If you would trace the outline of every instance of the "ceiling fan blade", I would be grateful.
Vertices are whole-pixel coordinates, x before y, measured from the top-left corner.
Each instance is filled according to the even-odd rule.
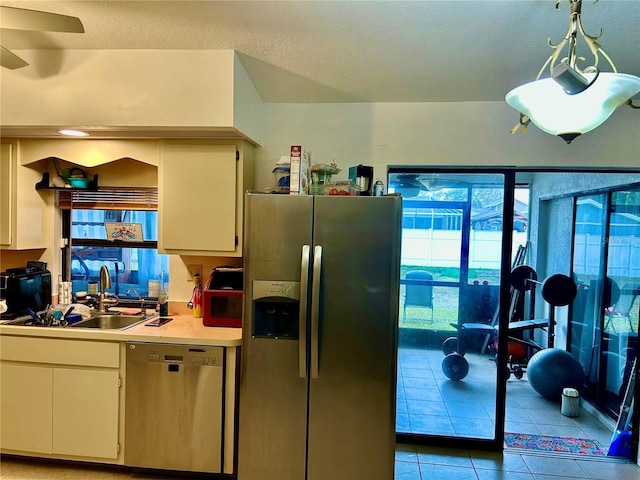
[[[0,46],[0,66],[10,69],[16,69],[24,67],[28,65],[28,63],[18,56],[9,50],[4,47]]]
[[[82,23],[79,18],[75,17],[58,14],[12,7],[0,6],[0,28],[20,30],[60,32],[77,33],[84,33],[84,28]]]

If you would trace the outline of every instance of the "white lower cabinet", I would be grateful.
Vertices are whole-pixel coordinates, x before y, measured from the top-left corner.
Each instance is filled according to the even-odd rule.
[[[53,387],[53,369],[48,367],[2,364],[0,370],[0,448],[5,449],[48,454],[52,452],[52,413],[53,409],[51,398]]]
[[[0,375],[0,448],[5,451],[105,460],[115,462],[119,456],[120,394],[119,343],[112,343],[3,336],[0,340]]]
[[[119,391],[119,373],[115,371],[55,368],[53,372],[53,454],[59,454],[116,459],[118,455]]]

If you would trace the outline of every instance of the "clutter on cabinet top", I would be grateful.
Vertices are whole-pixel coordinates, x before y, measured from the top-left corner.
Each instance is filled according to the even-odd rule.
[[[331,181],[331,176],[338,173],[342,170],[338,168],[334,159],[330,164],[311,164],[311,194],[318,195],[325,194],[323,186]]]
[[[276,163],[276,167],[271,171],[274,176],[274,185],[265,189],[265,193],[288,194],[290,189],[290,157],[284,154]]]
[[[349,180],[353,182],[360,187],[360,195],[370,196],[372,194],[373,184],[373,170],[374,170],[372,166],[365,166],[361,164],[355,166],[349,167],[349,174],[348,176]]]
[[[290,149],[290,195],[307,195],[311,193],[310,189],[311,177],[311,152],[307,150],[301,145],[292,145]]]
[[[324,186],[332,181],[332,176],[341,172],[337,165],[335,159],[328,163],[311,163],[311,152],[298,145],[293,145],[289,156],[284,155],[277,161],[272,171],[274,178],[274,185],[264,189],[266,193],[287,194],[309,194],[318,195],[329,194],[325,190]]]

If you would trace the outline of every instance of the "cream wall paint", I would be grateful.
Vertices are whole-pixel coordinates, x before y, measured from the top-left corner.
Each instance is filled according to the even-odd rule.
[[[461,102],[457,103],[380,103],[376,104],[356,103],[334,104],[265,104],[264,140],[257,152],[256,173],[256,188],[265,188],[273,183],[272,169],[281,155],[287,155],[291,144],[301,144],[312,151],[312,160],[317,163],[325,163],[335,159],[342,171],[335,179],[346,179],[348,167],[361,163],[374,166],[375,176],[385,178],[387,165],[476,165],[480,166],[493,165],[591,167],[597,166],[640,167],[640,111],[621,106],[601,127],[577,139],[570,145],[530,125],[526,134],[519,133],[512,135],[508,131],[518,120],[518,114],[503,102]]]

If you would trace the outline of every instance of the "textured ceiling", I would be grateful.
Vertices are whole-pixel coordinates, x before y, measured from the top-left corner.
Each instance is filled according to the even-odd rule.
[[[511,88],[534,79],[550,52],[547,39],[555,43],[561,40],[568,30],[569,6],[566,0],[556,9],[554,0],[410,1],[104,1],[58,1],[2,1],[0,5],[42,10],[80,17],[86,33],[80,34],[2,30],[0,40],[5,47],[15,51],[37,49],[116,49],[236,50],[264,102],[415,102],[500,101]],[[595,35],[604,30],[600,43],[615,62],[619,71],[640,76],[640,0],[585,0],[582,9],[584,26],[588,34]],[[578,42],[578,53],[593,61],[584,43]]]

